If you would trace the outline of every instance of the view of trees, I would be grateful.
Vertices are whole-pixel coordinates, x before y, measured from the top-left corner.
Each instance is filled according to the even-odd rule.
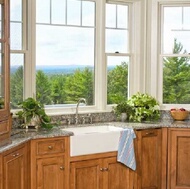
[[[163,103],[168,104],[185,104],[190,103],[190,63],[189,65],[190,58],[188,57],[166,57],[168,58],[164,58],[163,79]],[[183,45],[175,39],[174,42],[173,54],[181,54],[179,53],[187,54],[186,50],[183,50]]]
[[[56,104],[76,104],[79,98],[83,97],[87,99],[88,105],[92,105],[94,97],[94,84],[93,80],[94,74],[93,70],[87,67],[84,69],[76,69],[73,74],[46,74],[41,70],[36,71],[36,99],[42,103],[47,105]],[[126,99],[127,95],[128,69],[128,65],[124,62],[120,65],[115,67],[115,68],[108,71],[108,103],[111,104],[116,103],[121,100]],[[15,73],[11,74],[11,104],[12,108],[16,108],[18,103],[23,100],[23,68],[22,66],[17,69]]]
[[[84,69],[77,69],[71,74],[46,74],[41,70],[36,71],[36,98],[42,103],[46,105],[57,104],[76,104],[79,98],[83,97],[87,99],[88,105],[92,105],[94,97],[94,71],[87,67]],[[190,63],[189,65],[190,58],[186,57],[164,57],[163,78],[163,103],[172,104],[178,103],[181,104],[190,103]],[[107,95],[108,99],[107,104],[114,104],[127,99],[128,87],[128,63],[122,61],[121,65],[117,65],[112,69],[108,70],[108,84],[107,88],[108,92]],[[12,108],[16,108],[18,103],[23,100],[23,67],[21,66],[15,72],[11,74],[11,104]],[[187,53],[183,49],[183,45],[175,39],[173,52],[174,54]]]

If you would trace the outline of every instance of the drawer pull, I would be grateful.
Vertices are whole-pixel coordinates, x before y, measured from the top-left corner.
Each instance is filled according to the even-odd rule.
[[[48,146],[48,149],[51,150],[54,148],[52,146]]]
[[[19,153],[15,153],[17,154],[14,154],[11,156],[15,157],[19,156]]]
[[[154,134],[154,132],[147,132],[146,135],[150,135]]]
[[[62,166],[60,166],[60,170],[64,170],[64,167]]]
[[[108,171],[108,168],[100,168],[100,171]]]

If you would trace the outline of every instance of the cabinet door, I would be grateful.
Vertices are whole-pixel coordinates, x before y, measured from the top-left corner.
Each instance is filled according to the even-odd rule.
[[[101,165],[101,161],[96,159],[94,160],[88,160],[84,161],[76,162],[71,163],[71,172],[70,176],[71,189],[102,189],[102,179],[101,181],[102,175],[102,171],[100,171]]]
[[[54,157],[38,159],[37,160],[37,189],[64,189],[64,181],[65,172],[64,157],[62,156],[56,156]]]
[[[103,189],[131,189],[133,188],[132,184],[133,181],[131,176],[132,172],[131,170],[122,164],[118,162],[117,161],[116,157],[112,157],[114,158],[105,158],[103,161]]]
[[[190,129],[185,129],[179,128],[181,129],[169,129],[169,135],[168,154],[168,166],[169,164],[168,171],[168,189],[190,189],[190,162],[189,164],[190,156]]]
[[[161,174],[162,156],[161,158],[162,150],[162,130],[160,129],[146,129],[148,130],[143,130],[135,132],[137,133],[137,152],[136,157],[137,161],[138,185],[138,189],[160,189],[161,187]]]
[[[3,157],[3,166],[4,184],[4,189],[26,189],[28,188],[28,184],[27,181],[28,177],[27,176],[28,172],[27,167],[28,169],[27,160],[27,152],[25,147],[22,148],[17,150]]]

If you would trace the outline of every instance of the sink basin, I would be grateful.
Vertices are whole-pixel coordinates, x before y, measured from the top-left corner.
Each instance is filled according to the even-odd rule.
[[[70,155],[73,156],[85,155],[89,154],[100,153],[115,151],[117,151],[120,134],[120,132],[123,128],[112,126],[90,126],[88,127],[84,127],[66,128],[61,130],[65,131],[69,131],[75,133],[73,134],[75,135],[70,137]]]

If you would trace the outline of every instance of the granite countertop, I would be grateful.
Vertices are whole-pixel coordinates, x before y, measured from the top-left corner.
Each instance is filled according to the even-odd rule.
[[[61,130],[61,128],[75,127],[95,126],[110,125],[125,128],[131,128],[137,130],[155,128],[160,128],[164,127],[173,128],[190,128],[190,120],[184,121],[173,121],[167,120],[169,121],[157,122],[147,122],[143,123],[125,122],[116,122],[98,123],[81,125],[77,125],[61,126],[55,127],[49,130],[45,129],[34,130],[32,129],[27,130],[25,129],[13,129],[11,133],[11,144],[9,144],[5,146],[0,147],[0,153],[1,153],[12,148],[17,146],[32,139],[45,138],[57,137],[62,136],[72,136],[73,134],[72,132],[66,131]]]

